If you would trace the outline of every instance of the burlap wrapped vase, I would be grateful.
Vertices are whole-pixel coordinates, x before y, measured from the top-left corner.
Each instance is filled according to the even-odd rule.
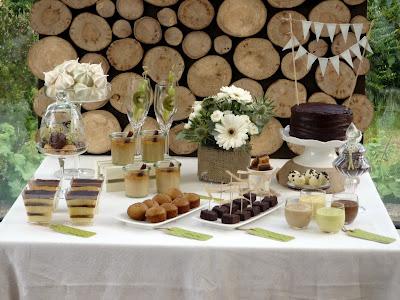
[[[230,182],[230,176],[224,170],[228,170],[235,174],[239,170],[246,170],[250,163],[251,159],[250,152],[243,150],[231,150],[229,151],[217,148],[209,147],[200,144],[198,151],[198,176],[200,180],[204,181],[222,183],[220,182],[226,183]]]

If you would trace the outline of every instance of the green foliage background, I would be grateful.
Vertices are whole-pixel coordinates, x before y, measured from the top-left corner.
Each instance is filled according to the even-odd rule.
[[[26,182],[32,175],[42,158],[35,149],[34,136],[38,121],[32,112],[32,99],[36,91],[36,79],[29,71],[26,64],[26,57],[29,47],[37,38],[29,28],[29,11],[34,0],[0,0],[0,201],[6,201],[11,205]],[[379,191],[386,202],[400,202],[400,154],[400,120],[399,115],[400,96],[390,97],[382,91],[389,87],[395,87],[400,88],[400,2],[396,0],[368,0],[368,15],[370,20],[374,19],[374,26],[371,33],[371,44],[375,53],[370,57],[371,65],[371,71],[367,77],[367,90],[376,107],[376,117],[372,126],[366,133],[366,144],[368,151],[368,157],[372,166],[372,175]]]

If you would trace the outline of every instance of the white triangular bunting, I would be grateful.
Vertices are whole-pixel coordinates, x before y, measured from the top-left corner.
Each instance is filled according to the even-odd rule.
[[[312,22],[310,21],[304,21],[303,19],[302,23],[303,35],[305,40],[306,40],[309,33],[309,31],[311,27]]]
[[[285,46],[282,50],[283,51],[288,50],[286,49],[291,49],[292,47],[296,47],[300,45],[300,44],[296,37],[294,36],[292,36],[289,40]]]
[[[333,42],[334,36],[335,36],[336,28],[337,25],[335,24],[329,23],[331,24],[326,24],[326,25],[328,32],[331,42]]]
[[[342,33],[344,41],[347,42],[348,32],[349,32],[350,24],[340,24],[341,33]]]
[[[328,61],[328,58],[318,58],[319,63],[323,77],[325,74]]]
[[[349,48],[352,53],[358,58],[361,60],[362,59],[362,55],[361,53],[359,44],[357,44],[359,43],[355,44]]]
[[[350,52],[348,49],[346,50],[342,53],[340,55],[352,68],[354,67],[353,64]]]
[[[366,36],[365,36],[360,40],[359,44],[364,48],[371,53],[373,53],[373,52],[368,42],[368,40]]]
[[[306,54],[307,52],[307,50],[303,47],[300,45],[298,49],[296,54],[295,59],[296,60],[300,58]]]
[[[314,22],[314,29],[316,37],[316,39],[318,42],[320,37],[324,24],[325,23],[316,22]]]
[[[357,39],[357,41],[360,41],[360,39],[362,32],[363,28],[363,24],[362,23],[358,23],[356,24],[352,24],[352,27]]]
[[[307,70],[310,70],[311,67],[317,58],[318,57],[310,53],[306,54],[308,55],[307,58]]]
[[[332,56],[334,57],[330,57],[329,60],[334,68],[338,75],[340,75],[339,64],[340,66],[339,61],[339,56]]]

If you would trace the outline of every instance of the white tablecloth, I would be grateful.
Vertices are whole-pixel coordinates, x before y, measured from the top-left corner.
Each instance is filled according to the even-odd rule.
[[[56,233],[45,227],[27,224],[22,199],[18,198],[0,226],[0,299],[207,299],[400,299],[400,241],[385,245],[348,237],[343,232],[333,235],[320,233],[315,224],[305,231],[296,231],[287,227],[282,209],[250,225],[296,236],[295,240],[286,243],[254,237],[243,231],[233,231],[219,230],[200,223],[191,217],[180,220],[173,225],[213,235],[211,240],[203,242],[170,236],[159,230],[142,230],[116,221],[113,217],[124,211],[133,200],[125,197],[122,193],[104,193],[101,202],[100,213],[95,220],[95,225],[87,228],[96,232],[96,236],[86,239]],[[359,214],[353,226],[396,238],[399,237],[369,175],[364,175],[358,188],[361,204],[367,211]],[[183,165],[182,190],[189,192],[201,192],[201,186],[196,177],[196,160],[191,158],[181,158]],[[37,178],[50,177],[57,168],[57,160],[46,158],[36,173]],[[55,221],[69,221],[65,203],[61,203],[61,207],[54,217]],[[82,157],[81,166],[94,166],[95,157]],[[281,192],[294,192],[279,186],[275,183],[273,187]],[[283,164],[284,160],[273,160],[272,164],[276,166]]]

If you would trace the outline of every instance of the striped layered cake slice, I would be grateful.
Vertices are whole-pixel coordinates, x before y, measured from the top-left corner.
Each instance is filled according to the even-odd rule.
[[[81,179],[73,178],[71,181],[71,191],[100,191],[103,183],[103,179]]]
[[[66,198],[67,203],[70,217],[72,223],[79,225],[87,225],[92,224],[99,195],[99,191],[78,190],[76,191],[71,191],[67,193]]]
[[[50,223],[52,217],[54,201],[56,191],[36,190],[25,189],[22,194],[28,218],[28,222],[33,223],[46,224]]]
[[[53,191],[57,191],[60,182],[59,180],[51,179],[33,179],[28,182],[28,186],[30,190],[36,190]]]

